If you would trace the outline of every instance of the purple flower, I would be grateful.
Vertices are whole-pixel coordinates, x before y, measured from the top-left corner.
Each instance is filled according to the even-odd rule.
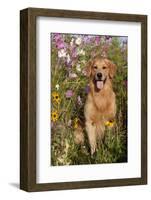
[[[87,94],[90,92],[90,86],[88,84],[85,88],[86,95]]]
[[[67,61],[66,59],[65,64],[67,66],[67,70],[71,70],[72,65],[72,61],[68,62]]]
[[[56,47],[56,48],[61,49],[65,48],[66,47],[66,43],[65,45],[64,40],[61,34],[59,33],[55,33],[54,35],[53,33],[53,37]]]
[[[97,37],[96,35],[95,40],[96,45],[99,45],[101,39],[98,35]]]
[[[62,41],[60,40],[56,42],[56,48],[61,49],[65,48],[65,43]]]
[[[92,42],[92,38],[89,36],[85,36],[83,40],[85,44],[88,44]]]
[[[62,39],[62,37],[60,33],[54,33],[53,36],[54,41],[57,42],[57,41]]]
[[[106,41],[107,40],[109,40],[113,37],[111,36],[105,36]]]
[[[67,90],[65,94],[66,98],[71,98],[74,94],[72,90]]]
[[[77,50],[75,46],[72,50],[72,58],[76,58],[77,56]]]

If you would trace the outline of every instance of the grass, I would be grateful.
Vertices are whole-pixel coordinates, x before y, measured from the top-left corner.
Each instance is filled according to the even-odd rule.
[[[56,93],[59,99],[58,103],[55,97],[51,95],[51,112],[56,111],[58,115],[51,117],[51,165],[57,166],[60,165],[72,165],[89,164],[114,163],[127,162],[127,43],[125,43],[126,38],[110,37],[110,41],[106,36],[96,36],[90,37],[91,41],[87,43],[84,42],[86,37],[89,39],[87,35],[54,34],[51,35],[52,42],[51,61],[52,70],[51,68],[51,94]],[[84,121],[84,115],[83,110],[87,92],[86,88],[88,83],[87,79],[83,72],[86,63],[92,55],[98,52],[101,52],[106,54],[108,58],[112,60],[117,66],[117,72],[113,84],[116,95],[117,113],[115,121],[115,125],[113,129],[106,127],[104,140],[98,144],[97,152],[92,157],[90,154],[90,149],[85,129],[84,134],[85,140],[83,145],[79,145],[75,144],[73,135],[74,129],[74,120],[77,118]],[[64,50],[65,54],[60,57],[57,53],[62,49]],[[81,39],[81,44],[76,44],[77,37]],[[82,49],[86,53],[77,53]],[[80,70],[77,70],[77,65],[80,66]],[[73,37],[73,45],[70,44]],[[67,58],[69,62],[67,64]]]

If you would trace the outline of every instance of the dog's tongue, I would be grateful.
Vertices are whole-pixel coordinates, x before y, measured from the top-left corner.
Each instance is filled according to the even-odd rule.
[[[97,88],[101,90],[103,87],[103,81],[97,81],[96,84]]]

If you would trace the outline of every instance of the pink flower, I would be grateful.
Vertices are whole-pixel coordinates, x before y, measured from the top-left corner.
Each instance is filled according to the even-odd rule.
[[[61,41],[57,41],[56,43],[56,47],[59,49],[61,49],[65,48],[65,43],[64,42],[60,40]]]
[[[57,42],[58,40],[62,40],[62,35],[59,33],[56,33],[52,34],[52,35],[54,42]]]
[[[65,94],[66,98],[71,98],[74,94],[72,90],[67,90]]]
[[[98,35],[97,37],[96,35],[95,40],[96,45],[99,45],[100,41],[100,37]]]
[[[71,54],[72,58],[76,58],[77,56],[77,48],[75,47],[73,48],[72,48],[71,52],[72,56]]]
[[[61,49],[65,48],[66,47],[66,43],[65,45],[62,35],[59,33],[55,33],[53,36],[56,47],[56,48]]]

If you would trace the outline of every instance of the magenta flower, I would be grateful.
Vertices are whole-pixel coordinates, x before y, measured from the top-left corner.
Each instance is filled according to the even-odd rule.
[[[62,49],[66,47],[66,43],[65,45],[64,40],[61,34],[60,33],[56,33],[52,36],[55,38],[53,38],[56,46],[57,47],[55,48]]]
[[[74,94],[72,90],[67,90],[65,94],[66,98],[71,98]]]
[[[56,42],[56,48],[61,49],[65,48],[65,43],[62,41],[60,40]]]
[[[62,35],[59,33],[54,33],[53,35],[55,42],[62,39]]]
[[[101,39],[98,35],[97,37],[96,35],[95,40],[96,45],[99,45]]]

